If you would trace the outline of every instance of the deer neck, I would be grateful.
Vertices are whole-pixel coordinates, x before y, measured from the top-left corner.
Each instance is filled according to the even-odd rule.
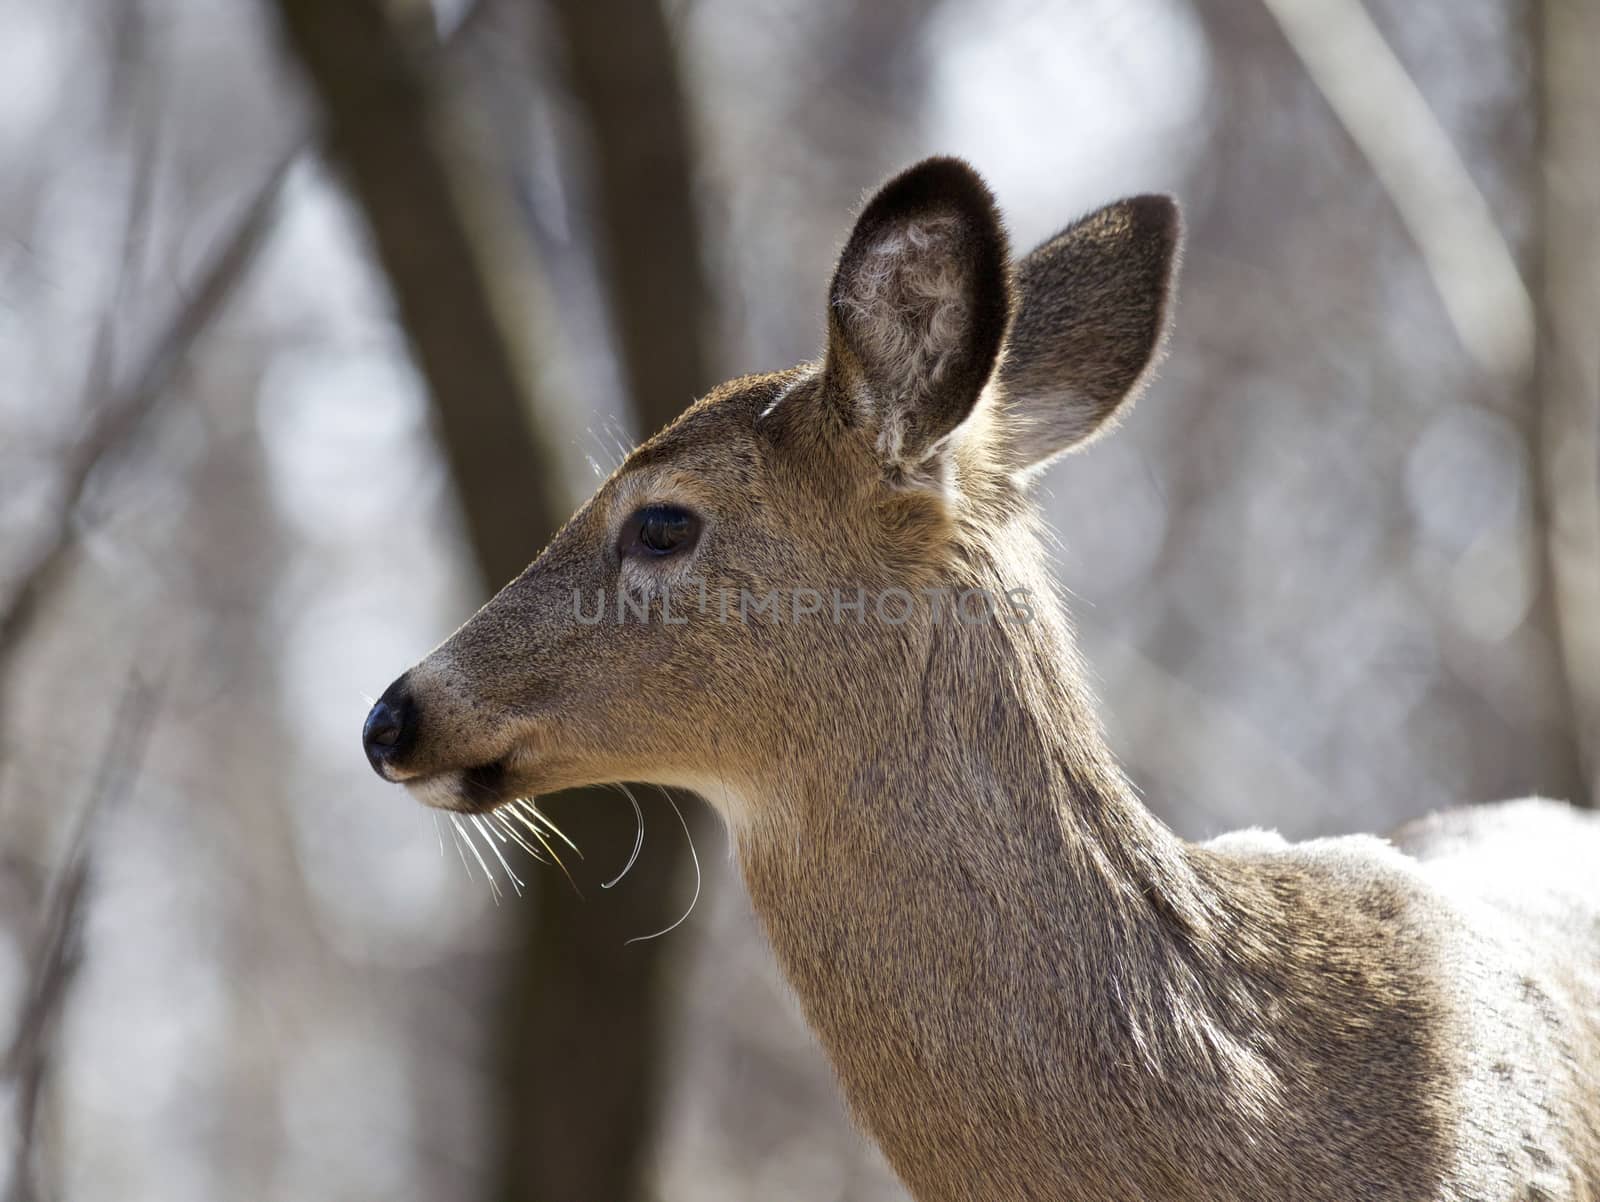
[[[999,1197],[1006,1181],[1071,1181],[1074,1197],[1118,1196],[1151,1183],[1125,1174],[1129,1164],[1149,1165],[1192,1093],[1199,1063],[1220,1097],[1260,1098],[1257,1056],[1231,1042],[1227,1031],[1247,1029],[1216,1011],[1229,989],[1204,968],[1229,904],[1201,860],[1136,801],[1113,762],[1074,670],[1064,630],[1047,617],[1027,629],[927,631],[921,693],[874,716],[874,734],[832,756],[786,765],[759,808],[768,820],[739,832],[741,859],[755,907],[855,1110],[919,1198]],[[1261,1117],[1240,1104],[1240,1135]]]

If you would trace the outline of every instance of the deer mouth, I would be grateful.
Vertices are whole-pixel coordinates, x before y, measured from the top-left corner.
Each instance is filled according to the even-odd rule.
[[[503,756],[488,763],[462,770],[460,774],[460,786],[462,794],[477,808],[492,809],[508,799],[508,787],[510,780],[507,758]]]
[[[507,757],[501,757],[487,763],[466,768],[450,769],[408,779],[403,782],[416,799],[431,808],[462,813],[486,813],[516,798],[517,792],[513,783]]]

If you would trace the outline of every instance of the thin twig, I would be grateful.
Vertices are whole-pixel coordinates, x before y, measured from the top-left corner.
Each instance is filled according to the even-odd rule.
[[[179,305],[125,388],[96,407],[94,422],[68,453],[63,470],[65,500],[56,513],[52,526],[0,608],[0,680],[52,580],[70,557],[76,541],[75,530],[90,483],[99,468],[123,453],[165,394],[171,378],[247,274],[263,244],[290,168],[305,154],[318,148],[319,138],[309,135],[295,139],[269,170],[253,201],[239,214],[220,251],[202,273],[191,296]],[[147,153],[136,178],[118,300],[132,272],[135,224],[142,224],[148,204],[154,156]],[[109,386],[113,329],[118,306],[114,303],[101,325],[85,386],[91,400]],[[465,36],[481,19],[485,4],[478,0],[437,48],[439,53],[453,52],[471,40]]]
[[[49,1071],[56,1031],[81,959],[83,925],[92,879],[95,834],[100,824],[121,806],[134,787],[160,704],[163,687],[145,681],[137,671],[130,673],[92,789],[48,896],[29,976],[27,995],[16,1031],[0,1066],[0,1077],[15,1089],[17,1130],[9,1195],[11,1202],[26,1202],[48,1195],[39,1185],[36,1143],[38,1105]]]
[[[95,471],[129,450],[135,436],[164,397],[173,374],[227,302],[247,272],[263,242],[290,166],[298,154],[298,147],[278,160],[250,205],[240,215],[218,253],[202,273],[191,295],[179,304],[166,327],[156,337],[128,384],[99,406],[93,423],[68,454],[64,472],[66,502],[59,508],[50,531],[19,578],[0,615],[0,676],[25,635],[33,615],[75,546],[77,524]],[[92,368],[91,386],[100,369]],[[108,349],[95,356],[110,358]]]

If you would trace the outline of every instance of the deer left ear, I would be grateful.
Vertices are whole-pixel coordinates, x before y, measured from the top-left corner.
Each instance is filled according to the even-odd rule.
[[[1144,388],[1161,353],[1170,320],[1183,229],[1177,203],[1168,196],[1146,195],[1118,201],[1078,221],[1025,256],[1016,267],[1017,311],[1009,332],[1001,377],[1004,400],[998,449],[1001,458],[1023,479],[1032,475],[1057,456],[1084,443],[1115,424]]]
[[[829,332],[825,374],[827,393],[848,422],[869,436],[887,469],[911,473],[937,456],[945,438],[967,418],[995,369],[1005,339],[1011,304],[1007,239],[991,193],[970,166],[955,158],[932,158],[915,165],[886,184],[865,207],[841,255],[829,293]]]

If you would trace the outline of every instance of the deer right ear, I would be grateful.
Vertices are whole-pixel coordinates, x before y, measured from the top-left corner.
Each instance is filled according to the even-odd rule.
[[[824,396],[849,426],[866,436],[890,477],[907,484],[936,479],[946,438],[969,416],[993,371],[1005,337],[1011,304],[1008,244],[992,195],[974,170],[956,158],[930,158],[888,182],[864,208],[841,255],[830,289]]]
[[[1181,242],[1179,207],[1170,196],[1145,195],[1116,202],[1080,220],[1029,253],[1015,268],[1018,304],[1000,374],[1005,399],[999,454],[1013,471],[1028,473],[1111,426],[1143,389],[1161,353],[1167,330]]]

